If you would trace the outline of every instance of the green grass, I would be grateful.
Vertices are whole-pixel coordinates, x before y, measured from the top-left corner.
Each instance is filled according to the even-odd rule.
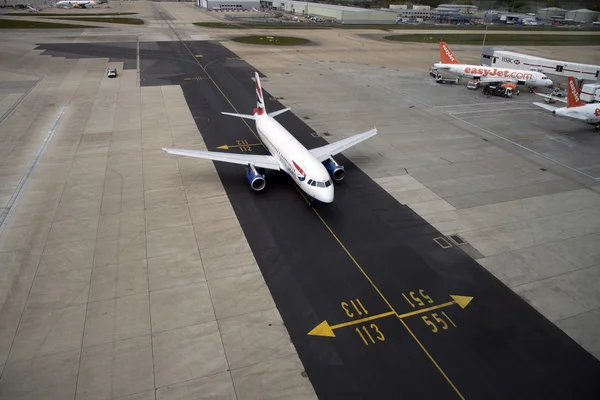
[[[98,28],[93,26],[78,25],[57,23],[45,22],[30,21],[18,20],[0,19],[0,29],[77,29]]]
[[[106,18],[98,17],[55,17],[52,19],[63,20],[70,20],[83,21],[98,22],[113,23],[120,24],[141,25],[145,24],[143,20],[136,18],[128,18],[110,17]]]
[[[308,39],[292,37],[276,36],[248,36],[242,37],[233,38],[232,41],[249,44],[272,45],[294,45],[305,44],[310,42]]]
[[[547,46],[600,45],[600,36],[596,35],[571,35],[549,34],[540,35],[536,34],[524,34],[512,35],[506,34],[496,35],[487,33],[485,45],[543,45]],[[480,45],[483,40],[483,34],[448,34],[432,33],[430,34],[416,34],[396,35],[386,36],[385,39],[390,40],[406,42],[433,43],[438,43],[441,41],[445,41],[451,44],[469,44]]]
[[[105,16],[126,15],[133,15],[138,14],[134,12],[110,13],[52,13],[30,13],[14,12],[12,13],[7,13],[2,15],[25,16],[37,17],[56,16]]]
[[[219,28],[223,28],[227,29],[234,28],[242,28],[243,26],[238,25],[234,24],[230,24],[221,22],[198,22],[192,24],[200,27]]]

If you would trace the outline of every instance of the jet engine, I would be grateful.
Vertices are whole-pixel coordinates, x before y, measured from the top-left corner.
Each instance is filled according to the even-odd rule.
[[[341,181],[345,176],[345,168],[341,165],[337,163],[334,159],[330,157],[324,164],[327,170],[334,181]]]
[[[266,185],[266,181],[264,175],[258,172],[256,168],[252,165],[249,165],[246,169],[246,178],[252,190],[256,191],[260,191],[264,189]]]

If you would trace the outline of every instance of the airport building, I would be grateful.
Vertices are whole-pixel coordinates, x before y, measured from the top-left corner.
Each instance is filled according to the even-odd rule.
[[[289,12],[298,16],[302,16],[306,15],[322,17],[331,20],[338,21],[344,24],[386,24],[395,23],[399,13],[381,10],[325,4],[300,1],[286,1],[288,0],[279,1],[273,0],[273,7],[283,11]]]
[[[560,8],[554,7],[551,7],[547,8],[542,8],[538,10],[537,15],[540,19],[545,20],[550,20],[557,17],[560,18],[564,18],[566,16],[567,10]]]
[[[513,52],[507,51],[502,48],[494,47],[484,47],[480,60],[481,64],[494,67],[509,68],[525,70],[535,70],[546,74],[567,77],[572,75],[575,79],[600,82],[600,65],[592,65],[544,58]]]
[[[224,10],[233,11],[237,10],[241,11],[244,10],[260,9],[261,5],[261,0],[196,0],[197,7],[205,8],[209,10]]]
[[[587,9],[579,9],[567,11],[565,16],[565,20],[571,20],[575,22],[590,23],[595,22],[600,14],[599,12],[594,11]]]

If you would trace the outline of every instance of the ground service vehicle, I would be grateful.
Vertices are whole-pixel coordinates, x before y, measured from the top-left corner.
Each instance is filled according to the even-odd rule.
[[[502,97],[511,98],[514,90],[514,85],[506,84],[501,85],[487,85],[483,90],[483,94],[489,96],[498,96]]]

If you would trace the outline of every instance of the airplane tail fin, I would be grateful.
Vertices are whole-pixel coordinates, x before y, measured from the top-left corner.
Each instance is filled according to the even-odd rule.
[[[585,105],[581,100],[580,97],[575,80],[572,76],[568,77],[567,100],[567,108],[578,107]]]
[[[260,82],[260,78],[258,72],[255,71],[255,84],[256,90],[257,106],[255,110],[255,113],[261,115],[266,112],[266,111],[262,89]]]
[[[441,42],[439,43],[440,53],[440,59],[443,64],[460,64],[459,62],[453,54],[446,42]]]

